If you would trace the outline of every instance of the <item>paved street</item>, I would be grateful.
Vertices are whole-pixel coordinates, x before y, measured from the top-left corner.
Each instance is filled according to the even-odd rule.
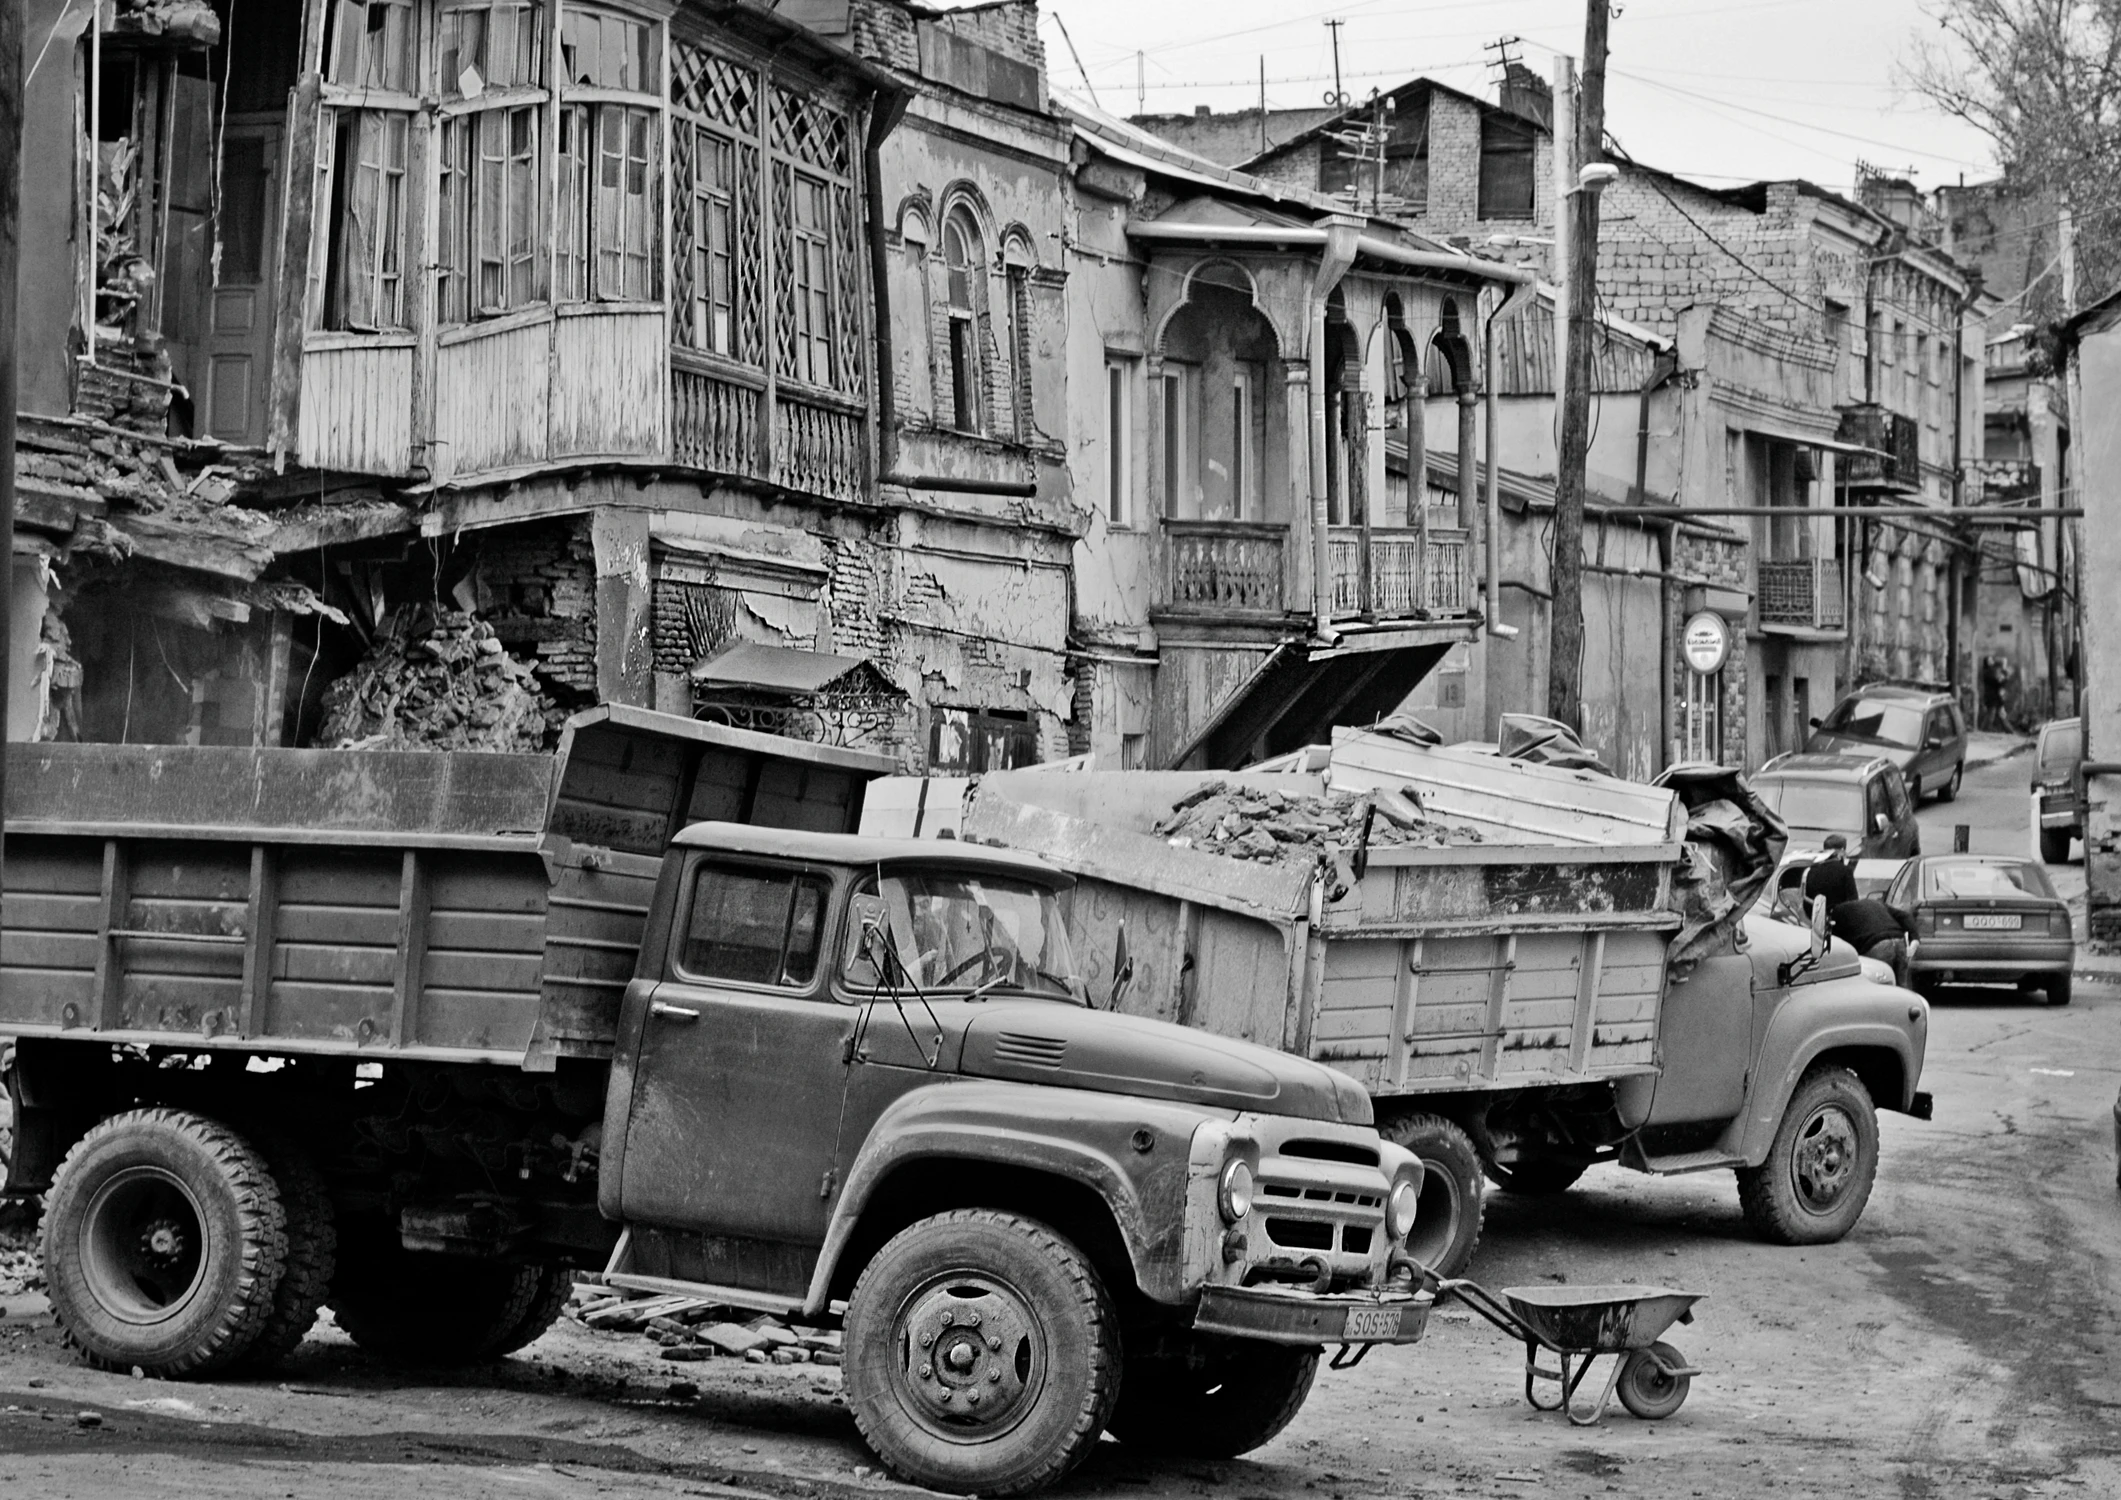
[[[1729,1174],[1657,1181],[1602,1168],[1561,1201],[1494,1200],[1474,1275],[1491,1284],[1641,1280],[1707,1292],[1696,1323],[1671,1337],[1704,1371],[1683,1411],[1661,1425],[1613,1414],[1598,1430],[1578,1430],[1524,1407],[1519,1352],[1461,1309],[1441,1313],[1426,1344],[1375,1354],[1353,1372],[1326,1374],[1297,1424],[1251,1460],[1220,1464],[1146,1465],[1110,1442],[1064,1493],[1286,1497],[1396,1495],[1734,1495],[1954,1497],[2121,1494],[2121,1449],[2110,1433],[2121,1385],[2112,1357],[2120,1282],[2111,1109],[2121,1078],[2121,989],[2087,983],[2066,1011],[1972,991],[1938,1008],[1926,1082],[1938,1099],[1933,1123],[1886,1118],[1883,1171],[1866,1219],[1846,1243],[1797,1252],[1749,1241]],[[448,1497],[703,1494],[834,1495],[885,1490],[836,1398],[837,1370],[662,1362],[642,1339],[593,1334],[568,1321],[518,1359],[458,1376],[409,1379],[385,1373],[329,1329],[275,1376],[200,1384],[141,1381],[84,1370],[60,1347],[37,1295],[8,1297],[0,1324],[0,1491],[45,1497],[206,1496],[399,1497],[411,1486]],[[2022,759],[1971,773],[1959,803],[1925,810],[1925,847],[1948,848],[1951,823],[1970,822],[1975,850],[2018,850],[2026,842]]]

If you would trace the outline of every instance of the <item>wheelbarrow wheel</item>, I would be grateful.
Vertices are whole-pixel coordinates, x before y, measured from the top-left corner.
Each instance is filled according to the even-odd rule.
[[[1674,1414],[1685,1401],[1690,1389],[1691,1375],[1669,1373],[1686,1367],[1684,1359],[1673,1346],[1659,1342],[1646,1349],[1631,1350],[1624,1356],[1619,1373],[1617,1392],[1624,1406],[1640,1420],[1661,1420]]]

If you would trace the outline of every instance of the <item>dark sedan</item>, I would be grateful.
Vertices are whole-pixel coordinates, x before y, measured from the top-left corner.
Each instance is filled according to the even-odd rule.
[[[1886,902],[1912,913],[1917,935],[1910,954],[1914,988],[1932,997],[1937,986],[1948,983],[2007,984],[2044,991],[2049,1005],[2069,1003],[2075,947],[2070,915],[2038,862],[2016,857],[1956,854],[1910,859],[1886,892]]]

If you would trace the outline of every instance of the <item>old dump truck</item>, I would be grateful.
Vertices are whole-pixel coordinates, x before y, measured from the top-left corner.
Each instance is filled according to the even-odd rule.
[[[55,1315],[96,1364],[192,1377],[288,1352],[327,1303],[356,1343],[383,1358],[472,1362],[521,1348],[553,1322],[580,1266],[622,1289],[676,1293],[845,1327],[847,1395],[861,1431],[892,1470],[929,1487],[1000,1494],[1030,1491],[1064,1474],[1107,1431],[1147,1449],[1223,1456],[1261,1444],[1294,1417],[1326,1346],[1417,1340],[1431,1302],[1404,1250],[1425,1169],[1374,1131],[1369,1098],[1344,1074],[1274,1051],[1086,1006],[1058,905],[1071,878],[1022,853],[853,835],[877,757],[608,707],[572,720],[557,757],[38,744],[10,746],[0,1031],[17,1038],[8,1084],[18,1125],[6,1191],[45,1194],[44,1266]]]
[[[1672,791],[1460,748],[1422,749],[1384,734],[1340,730],[1325,770],[1233,773],[1004,773],[983,777],[962,805],[963,836],[1037,853],[1077,876],[1070,930],[1088,965],[1132,964],[1127,1009],[1323,1061],[1357,1078],[1374,1098],[1380,1130],[1429,1166],[1412,1252],[1446,1276],[1466,1265],[1480,1235],[1484,1175],[1510,1193],[1558,1194],[1601,1160],[1659,1174],[1735,1168],[1748,1223],[1769,1241],[1810,1244],[1838,1239],[1861,1217],[1879,1161],[1876,1107],[1928,1116],[1928,1096],[1919,1092],[1928,1006],[1915,994],[1865,980],[1851,950],[1733,904],[1693,957],[1671,962],[1689,811]],[[1212,782],[1297,796],[1410,790],[1454,839],[1440,847],[1376,847],[1360,858],[1242,860],[1173,844],[1154,830],[1177,802]]]

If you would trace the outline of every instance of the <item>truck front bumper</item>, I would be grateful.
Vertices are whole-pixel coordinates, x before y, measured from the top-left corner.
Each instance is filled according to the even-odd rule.
[[[1378,1292],[1313,1293],[1282,1287],[1209,1286],[1203,1290],[1193,1325],[1197,1331],[1281,1345],[1314,1346],[1329,1344],[1411,1344],[1422,1338],[1435,1299],[1429,1290]]]

